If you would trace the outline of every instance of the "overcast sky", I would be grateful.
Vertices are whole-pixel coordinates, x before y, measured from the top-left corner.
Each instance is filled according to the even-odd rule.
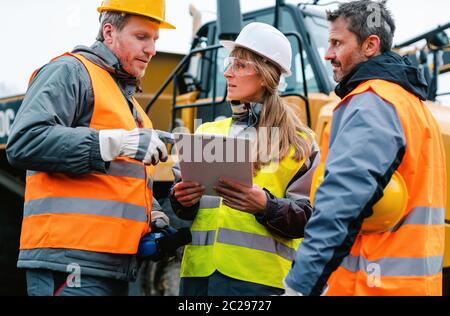
[[[3,46],[0,52],[0,93],[6,90],[9,95],[21,94],[25,91],[28,78],[33,70],[59,54],[70,50],[78,44],[89,45],[94,42],[98,29],[98,14],[95,9],[102,2],[98,0],[0,0],[0,10],[2,17],[0,21],[0,38]],[[396,20],[398,28],[394,42],[398,43],[418,34],[450,21],[450,0],[389,0],[388,5]],[[167,20],[176,25],[177,30],[162,30],[157,45],[157,50],[171,52],[184,53],[188,51],[192,34],[192,21],[187,8],[191,2],[202,12],[203,22],[216,18],[216,0],[167,0]],[[243,12],[273,5],[276,0],[241,0],[241,8]],[[289,0],[286,2],[299,2]]]

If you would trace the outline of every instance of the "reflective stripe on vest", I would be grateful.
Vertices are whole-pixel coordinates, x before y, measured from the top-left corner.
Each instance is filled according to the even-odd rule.
[[[213,231],[192,231],[192,240],[191,245],[200,246],[204,246],[213,245],[214,243],[216,231],[212,230]]]
[[[124,254],[132,254],[136,253],[140,238],[149,230],[150,213],[152,202],[152,190],[154,170],[152,166],[146,166],[140,161],[124,157],[120,157],[110,163],[106,174],[95,172],[89,174],[75,175],[29,171],[27,175],[27,183],[25,195],[24,216],[21,238],[21,249],[52,248],[75,249],[97,252]],[[131,130],[138,127],[127,102],[120,89],[109,73],[80,55],[65,53],[78,59],[85,67],[90,77],[94,96],[94,106],[89,128],[96,129],[120,129]],[[143,128],[152,128],[151,122],[138,103],[134,100],[135,110],[140,114]]]
[[[56,198],[54,197],[28,201],[24,205],[24,217],[48,214],[79,214],[90,215],[109,216],[147,223],[146,209],[145,207],[114,201],[77,198]]]
[[[438,274],[442,272],[443,256],[439,256],[420,258],[385,258],[374,261],[370,261],[360,256],[358,257],[350,255],[343,260],[342,267],[354,273],[360,271],[364,271],[367,273],[376,270],[379,276],[411,276],[418,277]]]
[[[391,232],[396,232],[401,227],[405,225],[444,225],[445,221],[445,208],[417,207],[412,209],[410,213],[405,216],[395,227],[391,229]]]
[[[349,256],[344,259],[341,265],[331,276],[328,282],[329,288],[326,295],[442,295],[442,270],[444,247],[444,227],[446,180],[445,158],[442,141],[438,126],[425,104],[416,97],[396,84],[380,80],[371,80],[363,83],[339,103],[335,110],[342,106],[354,95],[370,91],[378,95],[394,107],[401,123],[405,135],[406,145],[406,154],[397,170],[405,180],[409,194],[407,212],[403,219],[390,231],[381,234],[359,235],[352,248]]]
[[[221,200],[219,197],[209,196],[203,196],[200,201],[199,208],[202,209],[208,209],[217,208],[220,206]]]
[[[142,169],[142,165],[121,160],[115,160],[110,163],[110,166],[107,172],[107,175],[123,177],[126,177],[138,179],[145,179],[146,176],[144,167]]]
[[[208,276],[217,270],[230,277],[236,279],[274,287],[282,288],[282,280],[287,274],[290,268],[300,241],[299,239],[285,239],[273,235],[262,225],[256,221],[254,215],[232,209],[222,204],[220,197],[204,196],[200,201],[200,207],[192,226],[192,244],[185,246],[181,270],[181,277],[197,277]],[[290,181],[302,166],[304,162],[297,162],[293,160],[289,156],[281,162],[278,168],[267,167],[262,169],[253,179],[253,183],[265,188],[278,197],[284,197],[286,189]],[[231,124],[231,118],[225,120],[202,124],[196,133],[228,135]]]
[[[146,174],[144,169],[141,164],[137,164],[132,162],[121,160],[115,160],[110,163],[110,166],[106,173],[106,175],[122,177],[126,177],[140,179],[145,179]],[[43,172],[28,170],[27,172],[27,176],[32,176]]]
[[[296,250],[288,247],[270,237],[228,229],[220,228],[218,234],[217,242],[225,244],[233,245],[247,248],[252,249],[259,250],[271,253],[276,254],[288,260],[295,260]]]

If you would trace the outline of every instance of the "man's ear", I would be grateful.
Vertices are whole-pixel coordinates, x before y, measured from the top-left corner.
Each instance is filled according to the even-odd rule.
[[[112,44],[113,40],[113,35],[115,30],[112,24],[110,23],[105,23],[103,27],[103,33],[104,43],[107,44]]]
[[[380,54],[381,52],[381,42],[380,38],[376,35],[370,35],[365,41],[362,46],[363,50],[363,52],[366,58],[371,58]]]

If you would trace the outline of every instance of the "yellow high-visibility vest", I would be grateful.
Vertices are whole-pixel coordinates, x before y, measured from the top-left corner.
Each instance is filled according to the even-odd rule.
[[[181,270],[181,277],[207,277],[216,271],[235,279],[279,288],[283,288],[282,281],[289,271],[301,239],[287,239],[273,234],[257,221],[254,215],[236,210],[223,205],[220,198],[204,196],[200,202],[200,207],[192,226],[192,243],[185,247]],[[291,145],[291,153],[280,162],[277,168],[272,164],[261,169],[253,178],[253,183],[270,191],[275,197],[284,198],[287,186],[303,165],[305,160],[299,162],[292,159],[294,149]],[[232,118],[204,124],[198,128],[196,133],[204,134],[228,135],[232,122]]]

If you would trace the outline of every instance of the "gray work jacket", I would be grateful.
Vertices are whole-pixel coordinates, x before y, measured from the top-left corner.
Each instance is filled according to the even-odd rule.
[[[89,127],[93,113],[94,97],[89,74],[83,64],[73,56],[63,56],[42,67],[35,76],[27,92],[13,125],[7,146],[7,158],[14,167],[35,171],[80,174],[95,172],[105,173],[110,165],[102,160],[99,145],[99,132]],[[135,255],[99,253],[70,249],[57,249],[42,248],[30,250],[20,250],[17,267],[31,269],[38,268],[66,272],[78,264],[81,268],[81,274],[112,278],[127,281],[135,281],[138,267],[138,261]],[[133,111],[132,98],[137,89],[137,79],[129,75],[121,69],[118,59],[103,43],[97,41],[91,47],[79,46],[72,52],[80,54],[109,72],[116,82],[130,106],[130,111]],[[136,119],[138,113],[133,113]]]

